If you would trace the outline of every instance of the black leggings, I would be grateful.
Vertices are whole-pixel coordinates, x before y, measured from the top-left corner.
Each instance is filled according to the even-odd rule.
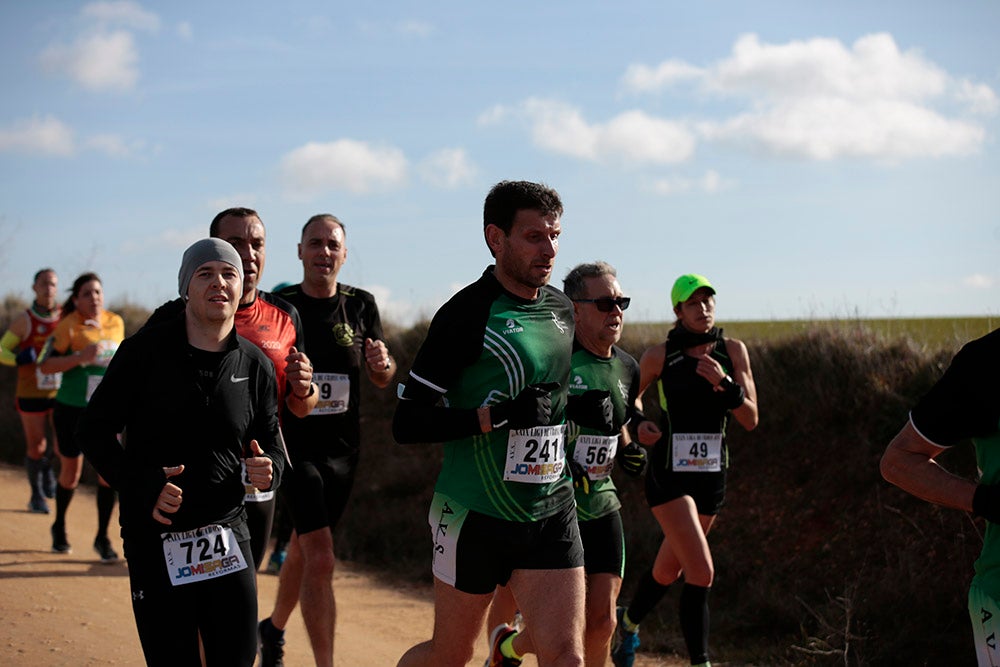
[[[126,539],[123,543],[128,564],[134,617],[146,662],[149,667],[197,667],[201,665],[198,637],[200,632],[207,663],[213,667],[251,667],[256,657],[257,641],[256,635],[258,610],[255,572],[252,566],[238,572],[199,582],[173,587],[166,572],[162,543],[159,539],[147,540]],[[245,561],[253,562],[248,539],[238,543]]]

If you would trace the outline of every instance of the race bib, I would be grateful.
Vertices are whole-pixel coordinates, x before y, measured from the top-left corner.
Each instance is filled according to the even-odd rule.
[[[43,390],[50,391],[59,389],[61,385],[62,374],[61,372],[51,373],[44,373],[36,366],[35,370],[36,378],[36,385],[39,390]]]
[[[672,467],[675,472],[718,472],[722,470],[722,433],[677,433],[673,435],[672,460]]]
[[[247,565],[232,529],[219,525],[209,525],[190,531],[160,534],[163,540],[163,551],[168,574],[174,587],[219,577],[246,569]]]
[[[559,479],[562,475],[565,464],[565,425],[543,426],[526,429],[511,430],[508,435],[507,454],[503,480],[538,484],[550,483]]]
[[[589,478],[593,481],[601,480],[610,477],[616,455],[619,436],[585,435],[579,435],[576,440],[573,455],[573,460],[585,469]]]
[[[319,400],[309,415],[341,414],[347,412],[349,403],[350,389],[350,380],[349,375],[333,373],[313,373],[312,380],[317,384],[319,393]]]
[[[245,489],[245,493],[244,502],[265,502],[271,500],[274,496],[274,490],[262,491],[250,483],[249,477],[246,466],[245,460],[241,460],[241,474]]]

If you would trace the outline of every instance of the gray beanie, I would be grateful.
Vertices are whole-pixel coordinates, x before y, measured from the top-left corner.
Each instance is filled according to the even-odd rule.
[[[182,298],[186,298],[190,282],[196,270],[202,265],[210,261],[220,261],[228,263],[236,268],[240,278],[241,284],[240,292],[242,296],[243,269],[242,261],[238,253],[232,245],[220,239],[214,238],[206,238],[196,242],[187,249],[184,253],[178,276],[179,293]]]

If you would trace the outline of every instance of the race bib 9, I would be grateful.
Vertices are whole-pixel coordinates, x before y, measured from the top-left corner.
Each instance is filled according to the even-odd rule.
[[[673,435],[672,460],[672,467],[675,472],[718,472],[722,470],[722,433],[677,433]]]

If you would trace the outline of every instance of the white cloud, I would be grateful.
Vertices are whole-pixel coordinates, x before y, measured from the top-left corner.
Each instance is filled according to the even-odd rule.
[[[118,25],[134,29],[155,32],[160,29],[160,19],[157,15],[142,8],[139,4],[126,0],[92,2],[83,8],[81,13],[85,18],[94,20],[102,24]]]
[[[973,274],[963,278],[963,284],[974,289],[988,289],[994,287],[996,283],[995,277],[984,274]]]
[[[733,183],[722,178],[716,170],[708,170],[700,178],[672,177],[658,179],[652,182],[649,189],[659,195],[671,195],[698,192],[712,194],[732,187]]]
[[[21,120],[8,127],[0,128],[0,152],[16,152],[30,154],[65,156],[73,155],[76,150],[73,129],[54,117],[50,115],[42,117],[35,116],[29,119]]]
[[[407,176],[408,162],[402,151],[392,146],[372,146],[367,143],[348,139],[342,139],[327,143],[310,142],[286,154],[281,160],[280,167],[286,186],[290,193],[298,196],[311,197],[330,191],[337,190],[361,194],[392,189],[404,184]]]
[[[418,170],[423,180],[439,188],[452,189],[473,183],[477,172],[475,165],[471,162],[464,149],[441,149],[424,158],[418,166]]]
[[[80,37],[73,45],[54,45],[49,47],[42,53],[41,60],[43,65],[52,71],[69,76],[73,80],[89,90],[104,90],[108,89],[125,90],[133,88],[139,76],[137,65],[138,61],[138,53],[131,33],[124,31],[117,31]]]
[[[703,69],[675,59],[670,59],[655,67],[639,64],[629,65],[623,78],[623,84],[627,90],[638,92],[647,92],[656,91],[680,81],[701,79],[705,73]]]
[[[614,161],[627,164],[666,164],[686,161],[694,154],[695,136],[684,124],[651,116],[640,110],[625,111],[604,123],[589,123],[577,108],[557,101],[531,98],[513,109],[496,107],[479,116],[482,123],[498,122],[512,116],[525,120],[530,126],[534,143],[542,149],[555,153],[597,162]]]
[[[983,126],[967,118],[949,116],[943,108],[957,104],[974,113],[991,114],[1000,109],[997,95],[989,86],[955,78],[915,50],[901,51],[890,34],[880,33],[863,36],[848,47],[836,39],[816,38],[779,44],[763,44],[756,35],[743,35],[735,42],[730,56],[704,69],[671,59],[656,67],[633,64],[624,75],[625,86],[634,91],[658,92],[683,79],[694,79],[704,93],[746,101],[746,109],[726,119],[701,122],[698,126],[705,138],[738,143],[773,154],[813,160],[863,158],[887,162],[910,158],[964,155],[978,151],[987,138]]]
[[[182,40],[189,41],[193,39],[194,33],[192,25],[188,22],[179,22],[176,27],[176,33]]]

